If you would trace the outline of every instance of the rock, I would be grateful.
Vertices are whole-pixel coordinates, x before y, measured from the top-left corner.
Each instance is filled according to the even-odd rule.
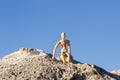
[[[46,55],[43,50],[36,49],[30,48],[20,48],[19,50],[15,52],[10,54],[3,57],[3,59],[6,59],[9,58],[7,59],[19,57],[23,57],[31,55]]]
[[[20,50],[13,53],[4,57],[0,60],[0,80],[120,80],[120,76],[112,73],[108,72],[105,70],[95,65],[85,64],[79,62],[73,59],[72,62],[65,65],[61,62],[57,60],[53,60],[51,59],[52,55],[50,54],[48,54],[41,50],[30,48],[21,48]],[[24,58],[23,56],[24,54]]]
[[[110,73],[112,73],[120,76],[120,70],[115,70]]]

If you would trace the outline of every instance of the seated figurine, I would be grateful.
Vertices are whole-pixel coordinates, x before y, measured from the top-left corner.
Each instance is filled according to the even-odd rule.
[[[57,42],[54,48],[53,53],[52,59],[54,60],[55,58],[56,50],[60,44],[62,46],[60,59],[61,59],[64,64],[72,62],[71,61],[71,56],[70,52],[71,54],[70,41],[68,40],[66,40],[66,35],[63,31],[61,34],[61,40]]]

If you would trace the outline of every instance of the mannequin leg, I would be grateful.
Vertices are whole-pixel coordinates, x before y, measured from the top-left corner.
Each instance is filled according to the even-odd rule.
[[[66,53],[67,57],[67,62],[70,63],[71,61],[71,57],[69,53]]]
[[[66,64],[66,61],[64,55],[66,53],[61,53],[61,58],[64,64]]]

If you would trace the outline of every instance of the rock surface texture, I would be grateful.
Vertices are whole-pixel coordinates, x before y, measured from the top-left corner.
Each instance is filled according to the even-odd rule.
[[[21,48],[20,50],[4,57],[0,60],[0,80],[120,80],[120,76],[112,73],[110,73],[99,67],[95,65],[86,64],[80,63],[74,60],[71,61],[73,62],[65,65],[61,62],[57,61],[59,60],[54,60],[54,61],[51,59],[52,55],[50,54],[48,54],[41,50],[30,48]]]
[[[120,70],[115,70],[110,73],[112,73],[120,76]]]

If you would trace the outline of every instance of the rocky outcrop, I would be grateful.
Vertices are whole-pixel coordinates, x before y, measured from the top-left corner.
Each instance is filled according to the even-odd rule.
[[[16,58],[19,57],[17,58],[22,57],[33,55],[46,55],[43,51],[43,50],[36,49],[32,48],[20,48],[19,50],[15,52],[10,54],[3,57],[5,59]]]
[[[77,62],[79,61],[72,60],[72,63],[67,64],[65,65],[57,60],[53,60],[51,59],[52,55],[50,54],[48,54],[41,50],[28,48],[23,48],[18,51],[9,55],[8,55],[4,57],[0,60],[0,80],[120,80],[120,76],[110,73],[99,67],[95,65],[85,64]]]
[[[120,76],[120,70],[115,70],[110,73],[112,73]]]

